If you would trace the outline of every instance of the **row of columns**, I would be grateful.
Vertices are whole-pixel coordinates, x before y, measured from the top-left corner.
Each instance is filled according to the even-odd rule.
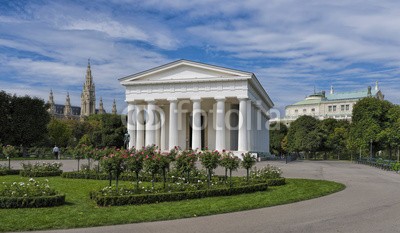
[[[128,109],[128,132],[130,135],[129,147],[135,146],[136,148],[140,148],[144,146],[156,144],[157,139],[156,136],[160,134],[160,147],[163,149],[166,145],[166,130],[165,117],[164,113],[160,112],[159,120],[156,111],[156,105],[155,100],[151,99],[152,100],[145,100],[147,107],[146,111],[148,116],[146,124],[143,124],[144,120],[144,105],[135,105],[129,102]],[[217,97],[216,100],[216,137],[215,150],[221,150],[226,149],[225,112],[225,97]],[[248,97],[239,98],[239,118],[238,141],[238,151],[248,151],[248,136],[249,136],[247,128],[248,112]],[[172,149],[179,144],[178,139],[178,99],[174,98],[169,98],[169,125],[168,150]],[[197,149],[201,148],[201,113],[201,98],[191,98],[193,110],[192,115],[192,149]]]

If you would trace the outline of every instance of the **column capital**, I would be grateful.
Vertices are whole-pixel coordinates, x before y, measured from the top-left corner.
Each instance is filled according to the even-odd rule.
[[[249,97],[247,96],[238,96],[237,99],[242,100],[249,100]]]
[[[192,101],[195,102],[200,102],[202,99],[199,97],[193,97],[189,99]]]
[[[145,99],[145,102],[150,103],[155,103],[155,99]]]
[[[167,101],[172,102],[176,102],[179,100],[177,98],[171,97],[172,98],[167,98]]]
[[[225,101],[226,99],[226,97],[222,96],[218,96],[213,98],[217,101]]]

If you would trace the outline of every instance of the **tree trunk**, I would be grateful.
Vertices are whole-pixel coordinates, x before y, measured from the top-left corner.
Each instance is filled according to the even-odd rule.
[[[80,159],[78,159],[78,166],[77,170],[79,173],[80,169]]]
[[[10,156],[6,157],[8,158],[8,170],[11,170],[11,157]]]
[[[249,182],[249,168],[246,169],[247,177],[247,182]]]
[[[113,185],[112,184],[112,174],[113,173],[109,172],[109,186]]]
[[[232,188],[232,171],[230,168],[230,188]]]
[[[134,172],[136,173],[136,186],[138,193],[139,191],[139,173],[138,172]]]

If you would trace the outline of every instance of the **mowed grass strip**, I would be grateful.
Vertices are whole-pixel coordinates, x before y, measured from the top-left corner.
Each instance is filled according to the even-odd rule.
[[[97,190],[108,185],[108,181],[89,180],[77,179],[66,179],[59,177],[48,177],[49,185],[59,191],[66,194],[66,205],[58,207],[30,209],[0,209],[0,231],[18,231],[52,229],[60,229],[120,224],[143,222],[175,219],[209,215],[239,211],[285,204],[314,198],[330,194],[344,189],[345,185],[338,183],[329,181],[317,180],[295,179],[287,179],[287,184],[283,186],[271,187],[267,191],[241,195],[224,197],[216,197],[175,202],[169,202],[136,206],[98,207],[95,202],[89,199],[89,192],[92,190]],[[0,182],[26,182],[29,178],[17,176],[1,176]],[[129,182],[121,182],[121,184],[129,184]],[[37,178],[37,180],[42,180],[47,178]]]

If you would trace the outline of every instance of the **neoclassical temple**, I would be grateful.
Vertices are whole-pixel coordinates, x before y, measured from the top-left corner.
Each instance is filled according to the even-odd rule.
[[[128,122],[127,126],[130,137],[129,146],[139,148],[143,146],[155,144],[162,150],[169,150],[179,145],[182,149],[201,149],[205,148],[221,150],[225,149],[236,152],[255,152],[261,156],[269,154],[269,133],[268,129],[269,121],[268,110],[273,107],[273,103],[264,89],[253,73],[185,60],[180,60],[119,79],[120,83],[126,88],[126,101],[128,105]]]

